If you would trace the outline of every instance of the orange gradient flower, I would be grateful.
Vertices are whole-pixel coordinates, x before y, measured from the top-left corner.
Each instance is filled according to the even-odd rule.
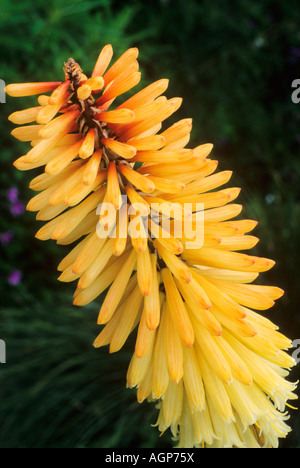
[[[128,49],[112,66],[113,49],[109,44],[102,50],[89,79],[74,60],[69,58],[64,67],[64,80],[52,82],[7,85],[6,92],[13,97],[40,95],[36,107],[13,113],[9,118],[18,127],[11,132],[18,140],[31,142],[31,149],[13,163],[18,170],[44,169],[30,182],[30,188],[37,193],[28,204],[27,209],[37,212],[37,220],[46,222],[36,235],[39,240],[53,239],[60,245],[74,245],[58,267],[61,282],[78,281],[73,304],[84,307],[108,290],[99,311],[98,323],[102,328],[94,343],[95,348],[108,345],[111,353],[120,351],[131,332],[136,333],[136,344],[127,374],[127,387],[137,387],[137,401],[157,401],[159,412],[157,426],[162,433],[170,428],[180,447],[277,447],[279,439],[289,434],[287,400],[295,399],[295,385],[285,379],[295,362],[286,352],[292,345],[270,320],[259,313],[272,307],[284,292],[280,288],[254,283],[258,276],[274,266],[274,261],[245,253],[257,244],[258,238],[250,234],[258,223],[250,220],[236,220],[243,207],[234,203],[240,192],[239,188],[223,188],[231,178],[231,171],[216,172],[218,162],[210,158],[213,146],[209,144],[187,149],[192,127],[192,119],[184,119],[166,128],[163,123],[181,107],[182,99],[163,96],[169,84],[167,79],[158,80],[124,101],[120,97],[139,83],[140,77],[137,48]]]

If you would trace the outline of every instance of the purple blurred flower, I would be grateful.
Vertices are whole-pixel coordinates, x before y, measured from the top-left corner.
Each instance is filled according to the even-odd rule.
[[[0,243],[4,246],[8,245],[12,240],[14,237],[14,233],[12,231],[8,231],[3,233],[0,235]]]
[[[23,214],[25,210],[25,206],[24,206],[23,202],[19,201],[14,204],[11,205],[10,210],[12,215],[16,217],[21,215]]]
[[[19,270],[15,270],[11,272],[7,279],[9,285],[14,286],[16,286],[20,284],[23,276],[21,271]]]
[[[14,204],[18,202],[19,198],[18,199],[19,193],[19,192],[17,188],[15,187],[11,187],[7,192],[7,197],[10,203]]]
[[[17,188],[15,187],[11,187],[7,192],[7,198],[10,203],[10,211],[13,216],[19,216],[24,213],[25,209],[24,203],[20,200],[19,199],[19,192]]]

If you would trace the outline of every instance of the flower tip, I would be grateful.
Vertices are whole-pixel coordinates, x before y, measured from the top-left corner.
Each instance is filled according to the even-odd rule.
[[[232,378],[230,379],[225,382],[228,387],[232,384],[234,379]]]
[[[117,352],[119,350],[117,349],[111,345],[110,344],[109,350],[109,354],[113,354]]]
[[[181,276],[181,280],[188,284],[190,284],[193,278],[192,279],[192,275],[191,272],[187,272],[185,271]]]
[[[184,344],[187,348],[191,348],[194,344],[194,338],[192,341],[192,339],[190,340],[186,340],[185,339]]]
[[[136,58],[137,58],[139,54],[139,49],[137,47],[133,47],[132,49],[131,47],[132,55]]]
[[[175,375],[170,376],[170,381],[175,384],[179,384],[179,382],[180,382],[182,378],[182,374],[177,376]]]
[[[166,78],[164,79],[162,79],[157,82],[157,86],[158,84],[162,90],[163,89],[162,93],[163,92],[166,91],[169,85],[170,81],[170,79]]]
[[[243,382],[246,386],[250,386],[253,385],[253,379],[251,376],[247,379],[244,378]]]
[[[241,188],[238,187],[233,190],[232,188],[232,193],[229,194],[229,199],[233,199],[233,200],[237,198],[239,195],[241,191]]]
[[[26,206],[26,210],[29,211],[36,211],[35,208],[34,203],[31,199]]]
[[[18,93],[15,91],[18,89],[18,85],[14,84],[8,84],[4,89],[5,93],[12,97],[18,97]]]
[[[92,88],[88,85],[85,84],[81,86],[77,89],[77,96],[79,100],[85,100],[89,98],[91,96],[92,92]]]
[[[57,169],[53,166],[55,165],[51,165],[51,163],[45,166],[44,172],[49,175],[53,175],[53,176],[57,174]]]
[[[147,327],[150,331],[152,331],[156,330],[159,324],[160,323],[154,322],[151,321],[151,317],[149,317],[146,323]]]
[[[72,269],[72,273],[76,275],[81,273],[80,268],[80,264],[77,263],[79,262],[75,262],[75,264],[74,264]]]
[[[14,113],[10,115],[9,114],[8,120],[13,123],[16,124],[18,124],[18,122],[17,122],[15,117],[15,113]]]
[[[102,314],[100,314],[97,320],[97,324],[99,325],[103,325],[104,323],[104,321],[101,315]]]
[[[145,355],[141,352],[139,352],[139,351],[136,346],[135,350],[135,354],[138,359],[140,359]]]
[[[183,102],[183,98],[177,97],[174,98],[169,100],[169,102],[170,108],[172,112],[176,112],[181,107]]]

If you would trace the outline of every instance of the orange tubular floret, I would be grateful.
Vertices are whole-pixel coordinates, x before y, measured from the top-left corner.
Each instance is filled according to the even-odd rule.
[[[161,178],[150,176],[147,177],[154,183],[157,190],[166,193],[174,193],[178,194],[178,192],[180,192],[185,188],[185,184],[182,183],[177,181]]]
[[[142,152],[142,151],[138,152],[134,158],[134,162],[144,162],[154,164],[158,164],[162,161],[166,163],[172,164],[179,163],[182,161],[187,161],[192,158],[193,154],[193,150],[189,149],[180,149],[182,150],[167,151],[169,150],[157,151],[146,151]]]
[[[43,82],[39,83],[29,83],[11,84],[6,86],[5,91],[9,96],[16,97],[23,97],[35,95],[44,93],[55,90],[59,86],[63,83],[61,82]]]
[[[13,123],[19,125],[23,125],[34,122],[36,119],[39,112],[42,108],[40,105],[39,107],[35,107],[26,109],[22,111],[17,111],[12,114],[7,118]]]
[[[64,100],[55,105],[52,105],[48,104],[45,106],[41,107],[36,119],[37,123],[42,124],[47,124],[54,118],[61,108],[61,107],[67,100],[70,95],[68,92],[65,96],[64,94]]]
[[[131,215],[130,218],[129,233],[130,231],[132,245],[137,252],[143,252],[147,249],[148,243],[148,234],[147,230],[145,226],[144,219],[141,215]]]
[[[161,149],[165,144],[165,139],[163,136],[157,135],[153,135],[155,136],[152,136],[136,139],[129,140],[128,143],[129,144],[137,149],[137,151],[155,151]]]
[[[136,128],[140,128],[140,125],[150,122],[155,118],[165,111],[169,111],[169,105],[166,97],[162,96],[156,100],[140,107],[134,110],[135,116],[134,121],[126,125],[114,125],[113,129],[116,134],[125,133],[128,131],[134,130]]]
[[[169,269],[162,269],[162,278],[166,289],[167,301],[171,315],[178,333],[181,339],[185,346],[190,347],[193,345],[195,337],[192,325],[190,320],[189,315],[186,309],[183,301],[178,290],[173,277]]]
[[[101,121],[103,122],[115,124],[126,124],[134,121],[135,117],[135,116],[134,112],[128,109],[119,109],[121,110],[116,110],[105,112],[100,113],[96,115],[96,119]]]
[[[100,76],[95,76],[91,78],[83,82],[82,81],[82,85],[88,85],[91,89],[93,91],[100,92],[104,86],[104,81],[102,77]]]
[[[177,279],[189,283],[192,281],[192,273],[189,267],[178,257],[169,251],[162,245],[157,238],[153,243],[159,254],[166,264],[168,268]]]
[[[83,101],[87,99],[91,96],[92,92],[92,88],[87,84],[84,84],[78,88],[77,91],[77,95],[78,99]]]
[[[80,141],[69,147],[64,151],[63,151],[55,157],[46,165],[45,172],[49,174],[55,175],[59,173],[69,165],[77,156],[80,150],[81,146],[81,141]]]
[[[170,127],[161,134],[165,139],[166,141],[166,146],[170,145],[176,141],[184,137],[190,133],[192,129],[192,119],[185,119],[176,123]]]
[[[123,141],[136,137],[153,128],[157,125],[161,123],[173,114],[180,106],[183,100],[179,98],[175,98],[168,101],[167,103],[161,102],[162,107],[161,111],[156,113],[152,118],[145,121],[141,121],[127,129],[120,129],[119,133],[120,135],[120,139]]]
[[[92,77],[98,76],[102,76],[105,72],[109,65],[113,55],[113,50],[112,46],[108,43],[102,50],[98,58],[94,69],[92,75]]]
[[[150,214],[150,207],[149,205],[143,198],[132,186],[129,185],[124,187],[131,204],[134,205],[139,208],[141,216],[149,216]]]
[[[122,104],[117,109],[126,108],[133,110],[146,104],[151,102],[159,96],[164,93],[168,87],[169,83],[169,79],[162,79],[153,83],[137,93]]]
[[[125,159],[130,159],[135,156],[136,152],[136,150],[134,147],[118,141],[107,138],[103,138],[101,141],[105,146],[117,154]]]
[[[116,238],[114,239],[113,246],[113,251],[114,255],[119,256],[123,253],[126,247],[127,242],[128,228],[128,205],[124,204],[120,209],[118,213],[119,217],[116,230]]]
[[[67,80],[63,83],[59,86],[59,87],[55,89],[49,99],[49,104],[52,105],[56,105],[60,103],[63,97],[68,90],[70,85],[70,80]]]
[[[146,177],[140,174],[131,168],[122,164],[119,165],[119,170],[126,179],[135,186],[135,187],[143,192],[147,193],[151,193],[155,190],[155,186],[153,182],[151,181]]]
[[[79,156],[83,159],[87,159],[87,158],[91,157],[94,152],[95,144],[95,136],[96,134],[95,129],[90,129],[85,138],[83,142],[79,152]]]
[[[139,52],[137,48],[131,48],[126,51],[110,68],[105,74],[103,77],[104,80],[106,85],[117,78],[137,59],[138,55]],[[96,66],[94,72],[95,72],[97,65]],[[100,75],[99,71],[97,74]],[[107,54],[109,56],[108,51]],[[95,76],[94,73],[93,76]]]
[[[116,168],[116,164],[114,162],[110,162],[108,170],[107,183],[107,191],[106,198],[107,202],[112,204],[117,210],[120,208],[121,204],[121,194],[118,177],[118,173]]]
[[[100,310],[98,320],[98,324],[105,324],[110,320],[118,306],[125,291],[127,286],[133,270],[136,264],[136,252],[133,250],[129,255],[123,265],[108,292]]]
[[[57,133],[61,131],[74,121],[75,122],[77,117],[78,117],[80,113],[79,109],[75,111],[66,113],[56,118],[52,121],[47,124],[39,133],[39,136],[44,139],[48,139],[55,136]]]
[[[97,175],[99,170],[102,157],[102,149],[98,149],[92,156],[86,164],[83,176],[83,183],[87,185],[92,185]]]
[[[108,101],[128,91],[139,83],[141,79],[141,73],[136,71],[131,74],[126,73],[123,78],[122,75],[111,84],[106,90],[101,98],[96,101],[97,106],[101,107]]]
[[[33,140],[33,139],[38,137],[39,131],[44,127],[40,125],[31,125],[29,126],[23,126],[15,128],[11,133],[11,135],[15,137],[17,139],[24,142]]]

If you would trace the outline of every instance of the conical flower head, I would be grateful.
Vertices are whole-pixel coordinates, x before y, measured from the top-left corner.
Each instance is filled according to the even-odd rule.
[[[272,307],[284,292],[279,288],[254,283],[260,274],[273,267],[274,261],[245,253],[257,244],[258,238],[251,234],[257,223],[247,219],[236,220],[243,208],[234,202],[240,192],[239,188],[224,188],[233,174],[229,171],[216,172],[217,162],[209,157],[214,146],[209,144],[187,149],[192,127],[192,119],[185,119],[163,129],[164,122],[180,107],[182,99],[162,96],[168,87],[168,80],[162,79],[144,88],[136,94],[122,101],[121,96],[140,82],[137,48],[129,49],[111,66],[113,48],[107,44],[100,53],[91,77],[87,77],[73,58],[64,65],[64,81],[7,85],[6,92],[15,97],[39,94],[37,107],[13,113],[9,119],[19,126],[11,133],[19,140],[31,142],[32,149],[14,163],[19,170],[45,168],[29,185],[37,193],[30,201],[26,209],[37,212],[37,220],[48,222],[35,235],[42,240],[54,239],[60,245],[74,245],[58,267],[61,282],[78,281],[73,303],[78,306],[88,305],[107,290],[98,318],[101,331],[94,343],[95,348],[108,345],[111,353],[119,351],[135,329],[136,344],[127,375],[127,387],[137,387],[137,401],[152,400],[158,402],[159,414],[157,425],[162,433],[169,427],[180,447],[277,447],[279,439],[288,435],[286,406],[288,400],[295,399],[295,385],[285,380],[295,361],[285,352],[292,344],[270,320],[259,313]]]

